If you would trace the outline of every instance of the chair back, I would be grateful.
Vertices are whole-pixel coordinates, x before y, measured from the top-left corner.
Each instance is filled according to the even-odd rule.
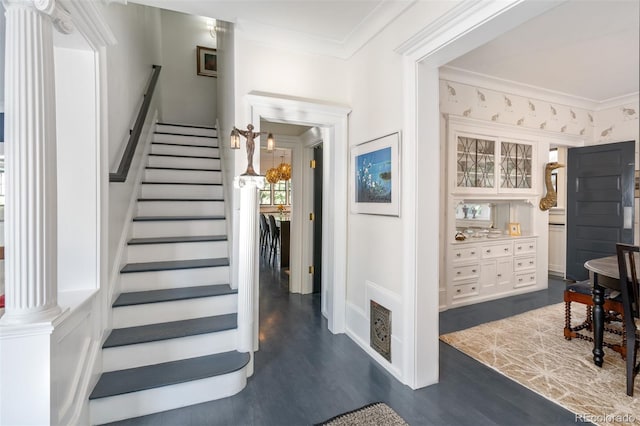
[[[278,238],[279,234],[278,232],[278,228],[276,223],[275,218],[273,215],[269,215],[268,220],[269,218],[269,225],[272,238],[273,237]]]
[[[260,213],[260,226],[261,230],[263,233],[267,233],[269,230],[267,221],[266,217],[264,213]]]
[[[640,301],[639,296],[640,291],[637,270],[639,265],[640,255],[640,247],[623,244],[616,244],[617,251],[620,282],[624,312],[626,334],[630,334],[636,331],[635,318],[638,318],[640,313],[639,305]]]

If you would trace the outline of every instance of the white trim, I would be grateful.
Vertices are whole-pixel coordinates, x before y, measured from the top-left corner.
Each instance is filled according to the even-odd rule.
[[[251,122],[258,126],[261,119],[282,123],[309,125],[323,128],[324,160],[327,173],[323,175],[323,217],[323,234],[329,238],[323,238],[323,270],[322,277],[323,297],[326,291],[328,301],[327,309],[328,327],[332,333],[345,333],[346,300],[347,212],[347,171],[348,139],[347,116],[351,112],[349,108],[338,105],[321,104],[313,101],[251,91],[246,97],[250,110]]]
[[[640,96],[640,92],[637,92],[626,95],[615,97],[599,102],[594,111],[599,111],[612,108],[625,106],[631,104],[638,104]]]
[[[77,29],[85,38],[92,49],[97,51],[101,47],[105,47],[115,45],[117,41],[101,11],[94,2],[83,0],[63,0],[62,2],[69,11],[73,23]]]

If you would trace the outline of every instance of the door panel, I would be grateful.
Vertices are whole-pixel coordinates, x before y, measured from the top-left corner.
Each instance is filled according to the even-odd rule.
[[[313,283],[313,292],[317,293],[321,291],[322,241],[322,202],[323,180],[323,161],[322,163],[323,154],[322,143],[314,148],[314,152],[315,168],[313,172],[314,180],[314,212],[313,235],[313,264],[314,268]]]
[[[567,255],[566,274],[568,279],[585,280],[589,276],[583,265],[585,261],[596,258],[615,255],[616,251],[615,246],[616,242],[633,243],[633,219],[635,152],[635,143],[631,141],[611,144],[568,149],[567,178]],[[625,222],[625,209],[630,216]]]

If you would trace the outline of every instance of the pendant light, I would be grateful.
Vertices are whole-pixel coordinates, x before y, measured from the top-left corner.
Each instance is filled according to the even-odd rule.
[[[282,155],[281,158],[282,159],[280,164],[278,167],[278,169],[280,180],[286,181],[290,179],[291,178],[292,168],[290,164],[284,162],[284,155]]]
[[[274,167],[273,168],[274,162],[274,155],[272,151],[272,168],[268,169],[265,173],[265,178],[269,184],[274,184],[278,182],[280,178],[280,174],[278,169]]]

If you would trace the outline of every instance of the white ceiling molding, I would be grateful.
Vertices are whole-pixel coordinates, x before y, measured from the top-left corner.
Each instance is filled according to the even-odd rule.
[[[311,54],[335,57],[342,59],[348,59],[416,1],[394,1],[384,0],[375,9],[359,22],[357,26],[343,39],[339,40],[316,36],[306,33],[289,30],[240,18],[235,21],[237,33],[246,39],[274,47]]]
[[[95,2],[83,0],[66,0],[62,2],[69,11],[73,22],[79,33],[81,33],[92,48],[97,50],[98,48],[115,45],[117,41],[101,11],[100,7]]]
[[[535,1],[521,0],[501,1],[495,0],[464,0],[458,4],[397,47],[395,51],[400,54],[419,60],[423,60],[436,55],[443,55],[444,48],[472,33],[477,41],[476,45],[465,45],[465,50],[446,49],[446,55],[435,61],[442,65],[474,49],[502,33],[519,25],[523,22],[560,4],[566,0]],[[489,29],[482,26],[495,18],[500,22],[500,26],[493,26]]]
[[[444,66],[440,68],[440,79],[488,89],[535,99],[543,101],[595,111],[626,105],[638,100],[638,92],[606,100],[602,102],[544,88],[474,72],[450,66]]]

